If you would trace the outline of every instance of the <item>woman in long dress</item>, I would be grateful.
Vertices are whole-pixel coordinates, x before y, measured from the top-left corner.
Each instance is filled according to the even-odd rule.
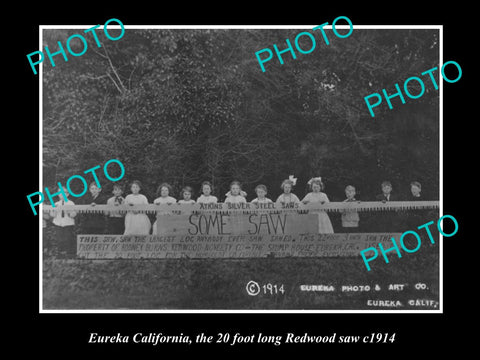
[[[255,193],[257,194],[257,198],[254,199],[250,202],[253,203],[271,203],[274,202],[270,199],[266,197],[267,193],[267,188],[265,185],[261,184],[260,184],[255,187]]]
[[[242,191],[241,187],[241,183],[238,181],[233,181],[230,185],[230,191],[225,194],[226,198],[224,202],[227,203],[246,203],[246,192]]]
[[[128,211],[125,217],[125,230],[124,235],[149,235],[150,231],[151,225],[150,221],[148,217],[145,213],[141,213],[137,211]],[[125,200],[125,204],[130,205],[135,205],[148,204],[147,198],[142,194],[140,194],[141,184],[139,180],[134,180],[131,184],[131,189],[132,193],[126,196]]]
[[[277,199],[276,202],[277,204],[288,205],[295,203],[300,203],[299,199],[296,195],[291,192],[296,183],[296,178],[290,175],[289,179],[284,180],[281,185],[281,190],[282,188],[283,192]]]
[[[329,203],[329,200],[326,194],[321,191],[324,187],[320,177],[311,179],[308,183],[312,191],[305,196],[301,202],[305,204],[310,203],[320,203],[322,204]],[[324,211],[319,211],[318,214],[319,226],[318,233],[333,233],[333,227],[329,218],[328,214]]]
[[[157,195],[158,197],[154,200],[154,204],[158,205],[169,204],[167,205],[175,204],[177,200],[169,195],[172,191],[172,187],[167,183],[163,183],[158,187],[157,191]],[[157,220],[153,223],[152,235],[156,235],[158,234],[157,225]]]
[[[212,195],[212,192],[213,188],[211,183],[207,181],[204,181],[201,186],[201,196],[197,199],[197,203],[207,203],[205,204],[212,203],[217,203],[218,200],[216,196]]]

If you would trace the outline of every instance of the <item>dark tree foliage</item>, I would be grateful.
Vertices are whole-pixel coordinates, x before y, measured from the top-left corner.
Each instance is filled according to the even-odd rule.
[[[115,158],[126,166],[125,180],[140,179],[145,185],[145,192],[150,201],[158,184],[165,181],[174,185],[176,197],[182,186],[191,184],[197,192],[203,180],[213,181],[216,195],[222,200],[230,182],[240,179],[251,200],[256,183],[268,185],[270,197],[274,198],[279,194],[281,181],[292,173],[300,179],[295,193],[303,197],[306,181],[313,176],[323,176],[327,194],[334,200],[343,200],[343,189],[348,184],[355,184],[361,198],[367,200],[377,193],[382,180],[389,179],[397,192],[406,192],[410,181],[419,180],[430,198],[438,198],[439,154],[439,95],[428,78],[420,73],[439,65],[438,30],[375,30],[355,29],[350,37],[340,40],[328,29],[329,46],[316,32],[317,47],[311,54],[297,54],[297,60],[285,53],[283,66],[275,59],[265,64],[266,72],[262,73],[254,52],[277,44],[280,49],[286,48],[285,38],[294,40],[300,29],[195,29],[127,29],[122,39],[113,42],[98,32],[102,47],[98,48],[92,38],[88,37],[88,51],[80,57],[69,56],[68,63],[57,55],[55,68],[45,61],[43,77],[43,141],[44,181],[47,186]],[[393,94],[395,82],[402,88],[405,80],[413,75],[425,79],[426,93],[417,100],[407,98],[404,106],[398,98],[392,99],[392,111],[384,104],[375,109],[375,118],[371,118],[363,98],[384,88]],[[69,36],[83,30],[44,30],[44,41],[54,52],[58,40],[64,44]],[[83,44],[74,40],[71,44],[73,51],[81,52]],[[304,36],[299,44],[305,49],[311,47]],[[421,92],[412,81],[411,94]],[[438,70],[434,76],[439,83]]]

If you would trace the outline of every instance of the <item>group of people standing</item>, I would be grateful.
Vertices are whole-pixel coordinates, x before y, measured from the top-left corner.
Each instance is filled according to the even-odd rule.
[[[129,211],[125,214],[113,211],[107,214],[99,213],[82,213],[78,222],[79,234],[105,234],[142,235],[157,234],[156,220],[152,226],[150,219],[145,213],[136,211]],[[113,184],[112,196],[107,199],[101,194],[101,190],[94,181],[89,185],[89,192],[81,198],[81,203],[90,205],[105,204],[114,206],[123,204],[132,205],[149,204],[146,196],[142,194],[142,185],[140,181],[134,180],[129,184],[130,194],[123,196],[124,188],[119,184]],[[162,183],[157,190],[157,196],[152,204],[174,204],[217,203],[219,199],[212,194],[214,188],[210,182],[206,181],[201,184],[201,193],[195,202],[193,198],[194,193],[192,187],[186,186],[182,189],[179,200],[171,196],[173,194],[172,187],[167,183]],[[310,191],[301,200],[292,192],[297,180],[292,176],[281,183],[282,192],[275,201],[277,204],[314,203],[324,204],[329,202],[328,196],[323,192],[324,185],[320,177],[311,178],[308,182]],[[77,213],[53,210],[44,217],[44,221],[51,217],[55,230],[58,244],[63,244],[63,250],[68,254],[75,254],[76,248],[75,233],[74,229]],[[224,203],[247,203],[247,195],[242,189],[241,182],[233,181],[230,185],[230,189],[225,195]],[[341,215],[342,232],[353,232],[358,231],[360,217],[357,211],[344,211]],[[400,200],[392,192],[392,184],[385,180],[381,185],[382,193],[376,196],[377,201],[393,201]],[[333,227],[327,212],[318,212],[319,222],[318,229],[319,233],[334,233]],[[267,197],[268,190],[266,185],[260,184],[255,187],[256,197],[250,203],[268,203],[273,201]],[[416,201],[421,199],[421,184],[415,181],[410,183],[411,193],[409,200]],[[356,188],[352,185],[347,185],[345,189],[345,202],[359,201],[356,198]],[[61,199],[55,205],[74,205],[74,201]],[[63,188],[64,193],[69,196],[68,189]]]

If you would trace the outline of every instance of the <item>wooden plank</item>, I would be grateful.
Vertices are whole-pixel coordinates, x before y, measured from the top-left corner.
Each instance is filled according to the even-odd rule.
[[[218,212],[214,213],[205,213],[186,215],[157,215],[157,234],[188,235],[237,235],[242,234],[251,235],[262,234],[275,235],[308,233],[314,233],[318,232],[318,214],[278,213],[259,213],[228,215]]]
[[[148,204],[140,205],[121,205],[117,206],[107,205],[59,205],[54,207],[50,205],[41,205],[42,212],[46,212],[54,210],[63,210],[67,212],[75,211],[81,213],[98,213],[115,211],[118,212],[137,211],[147,213],[160,213],[176,215],[184,215],[193,213],[220,212],[227,214],[287,212],[291,213],[304,212],[314,212],[323,211],[328,212],[353,211],[388,211],[405,210],[428,209],[435,209],[439,208],[439,201],[393,201],[389,202],[375,201],[366,201],[364,202],[332,202],[325,204],[314,203],[306,204],[287,204],[286,206],[273,203],[267,204],[256,204],[252,203],[236,204],[221,203],[213,204],[197,204],[189,205],[183,204],[161,205]]]
[[[352,257],[359,256],[360,251],[368,247],[375,247],[379,243],[391,246],[391,238],[400,238],[400,233],[361,233],[357,234],[304,234],[282,235],[171,235],[155,236],[151,235],[135,236],[113,235],[77,235],[77,257],[88,259],[131,259],[154,258],[162,259],[167,258],[248,258],[281,257]]]

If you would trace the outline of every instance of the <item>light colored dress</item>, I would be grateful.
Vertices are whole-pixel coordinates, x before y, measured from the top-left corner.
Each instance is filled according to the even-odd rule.
[[[240,195],[231,195],[231,194],[227,196],[225,200],[225,203],[245,203],[247,202],[245,198],[246,197],[244,197]]]
[[[61,227],[69,226],[73,226],[75,224],[75,220],[72,218],[75,217],[76,213],[67,213],[63,211],[51,210],[49,213],[50,216],[53,217],[53,224],[54,224]],[[57,206],[59,206],[63,205],[68,206],[75,205],[75,203],[67,198],[67,200],[68,201],[60,200],[54,204]]]
[[[195,204],[195,200],[191,199],[187,201],[187,200],[182,199],[178,201],[178,204]]]
[[[270,203],[274,202],[270,199],[265,197],[266,198],[260,199],[256,198],[251,201],[251,203]]]
[[[116,205],[120,205],[124,203],[125,199],[121,196],[116,197],[115,195],[107,200],[107,205],[109,205],[113,207]],[[125,216],[116,212],[111,212],[107,214],[109,215],[107,216],[115,218],[121,218]]]
[[[165,197],[160,197],[154,200],[154,204],[158,205],[159,203],[160,205],[167,204],[174,204],[178,201],[174,198],[169,196]],[[157,220],[155,220],[152,230],[152,235],[157,235]]]
[[[206,196],[202,194],[197,200],[197,203],[217,203],[218,201],[217,197],[216,197],[212,195]]]
[[[148,217],[145,213],[139,213],[135,214],[132,212],[127,212],[125,219],[125,230],[124,235],[148,235],[151,227],[151,223]],[[140,194],[130,194],[126,196],[125,201],[126,204],[131,204],[135,205],[148,204],[148,200],[144,195]]]
[[[298,197],[295,194],[291,193],[287,194],[283,193],[277,198],[276,203],[278,204],[297,203],[301,202],[300,201]]]
[[[333,233],[333,227],[329,218],[328,214],[324,211],[318,211],[319,227],[319,233]],[[326,194],[322,192],[315,193],[310,191],[304,198],[301,202],[307,201],[310,203],[329,203],[329,200]]]
[[[160,197],[154,200],[153,203],[156,204],[173,204],[177,202],[178,201],[174,198],[169,196],[165,197]]]
[[[353,211],[349,210],[351,211],[343,211],[341,215],[342,227],[346,227],[350,228],[355,227],[356,229],[359,225],[359,215],[357,211]],[[354,198],[352,199],[347,199],[342,202],[352,202],[356,201]]]

